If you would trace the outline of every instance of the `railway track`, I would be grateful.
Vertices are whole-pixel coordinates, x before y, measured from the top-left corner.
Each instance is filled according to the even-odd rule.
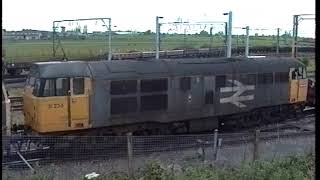
[[[223,57],[225,53],[223,48],[213,48],[209,50],[204,52],[198,52],[199,49],[194,49],[189,52],[189,50],[186,50],[187,53],[180,53],[176,54],[173,52],[169,52],[170,55],[166,55],[160,58],[172,58],[172,59],[176,58],[197,57]],[[279,54],[275,53],[276,51],[275,47],[255,47],[250,49],[250,55],[255,56],[259,55],[268,56],[291,57],[291,47],[281,47]],[[30,67],[31,63],[27,62],[11,62],[13,63],[8,63],[4,66],[11,72],[8,72],[15,75],[3,75],[4,79],[14,78],[18,78],[20,76],[25,76],[23,75],[17,75],[21,70],[27,71]],[[133,52],[135,53],[117,53],[116,57],[113,57],[113,60],[124,59],[149,59],[154,57],[152,56],[145,57],[143,56],[136,56],[137,53],[143,54],[143,52]],[[297,53],[298,57],[315,57],[314,47],[302,47],[301,52]],[[245,51],[245,47],[238,47],[232,49],[233,56],[243,56]],[[95,57],[88,59],[80,59],[86,61],[96,59],[96,60],[105,58],[103,57]],[[59,61],[59,58],[54,60]],[[9,79],[7,83],[10,83]],[[184,51],[184,50],[177,50],[180,51]],[[79,58],[75,60],[80,60]]]
[[[6,74],[4,75],[3,76],[3,80],[5,84],[13,84],[15,83],[24,84],[26,81],[28,74],[18,75],[12,75],[14,76]],[[28,73],[27,71],[26,73]]]
[[[9,97],[11,104],[11,111],[22,111],[23,109],[23,97],[19,96],[13,96]]]
[[[63,139],[63,137],[50,137],[28,136],[16,136],[9,139],[2,139],[6,142],[11,141],[12,144],[8,150],[3,152],[3,166],[17,166],[25,164],[25,162],[21,160],[17,154],[18,151],[24,156],[27,162],[32,163],[48,163],[58,161],[69,161],[90,160],[100,158],[113,158],[122,157],[127,155],[127,136],[91,137],[76,137],[79,139]],[[176,151],[193,148],[202,147],[213,147],[214,141],[213,142],[214,137],[213,132],[209,134],[199,134],[151,136],[132,136],[133,151],[135,155],[142,155],[155,152]],[[277,124],[264,125],[259,128],[261,131],[260,138],[263,140],[273,139],[283,137],[309,136],[314,134],[314,129],[305,127],[306,124],[314,124],[315,121],[313,108],[307,110],[302,114],[296,118],[291,119],[287,119]],[[254,138],[253,129],[247,129],[244,131],[240,131],[236,133],[219,133],[217,138],[221,138],[223,145],[232,145],[252,142]],[[36,144],[41,140],[45,140],[59,145],[54,147],[48,145]]]

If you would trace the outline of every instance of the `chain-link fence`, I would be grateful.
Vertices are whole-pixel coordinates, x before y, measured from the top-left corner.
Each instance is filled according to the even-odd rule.
[[[245,162],[251,162],[257,159],[271,159],[278,156],[300,153],[314,152],[314,132],[280,132],[270,133],[257,131],[254,133],[243,133],[219,134],[216,132],[211,134],[191,135],[149,136],[110,136],[106,137],[64,136],[52,136],[48,137],[38,136],[2,136],[3,148],[3,158],[2,163],[3,169],[2,178],[24,179],[35,172],[39,175],[54,177],[53,179],[82,179],[87,174],[93,172],[100,174],[108,174],[114,172],[128,173],[132,177],[134,172],[152,162],[157,162],[164,167],[176,168],[178,172],[182,167],[195,166],[211,163],[218,165],[237,166]]]

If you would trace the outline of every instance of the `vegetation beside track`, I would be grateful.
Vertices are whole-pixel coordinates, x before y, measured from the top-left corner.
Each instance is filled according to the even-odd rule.
[[[175,168],[169,167],[164,167],[156,162],[151,162],[144,168],[135,173],[135,179],[138,180],[209,180],[245,180],[249,179],[260,180],[270,180],[268,179],[277,180],[311,180],[315,179],[315,155],[307,154],[305,155],[293,155],[280,158],[276,158],[271,161],[257,161],[253,163],[245,163],[240,167],[216,167],[213,165],[204,165],[196,167]],[[116,172],[109,174],[103,174],[96,178],[91,178],[97,180],[128,180],[130,179],[125,172]],[[46,174],[35,174],[25,178],[28,180],[52,180],[56,177]],[[12,179],[12,177],[2,176],[6,180]]]
[[[53,47],[53,43],[52,40],[9,40],[4,40],[3,43],[6,53],[6,58],[9,62],[12,61],[18,62],[25,61],[31,61],[48,60],[53,59],[52,51]],[[161,49],[164,50],[191,48],[221,47],[225,45],[224,40],[224,36],[216,35],[212,36],[212,38],[208,35],[179,35],[181,34],[171,35],[166,34],[161,36]],[[108,50],[108,46],[107,39],[83,39],[74,40],[68,39],[70,40],[61,40],[61,43],[67,56],[71,59],[83,59],[96,57],[105,54]],[[112,46],[113,52],[151,51],[155,50],[154,40],[155,36],[151,34],[150,35],[142,34],[130,34],[126,35],[113,35],[112,40]],[[250,39],[250,47],[261,46],[269,46],[276,47],[276,36],[252,36]],[[233,46],[236,47],[245,45],[245,36],[233,36]],[[280,37],[280,46],[290,46],[291,42],[289,38]],[[56,58],[62,58],[63,54],[62,53],[61,48],[57,48]]]

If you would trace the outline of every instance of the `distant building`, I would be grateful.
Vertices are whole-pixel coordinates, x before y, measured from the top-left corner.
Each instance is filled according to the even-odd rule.
[[[43,31],[27,29],[23,29],[22,31],[6,31],[4,28],[2,31],[2,36],[3,40],[42,40],[49,39],[52,33],[48,31]]]

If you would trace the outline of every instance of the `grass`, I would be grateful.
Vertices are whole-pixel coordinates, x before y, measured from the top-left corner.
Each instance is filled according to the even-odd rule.
[[[25,40],[9,41],[7,40],[2,42],[6,52],[6,59],[9,61],[31,61],[48,60],[53,59],[52,51],[53,47],[53,43],[52,40]],[[187,47],[193,48],[208,47],[219,47],[224,46],[224,37],[220,36],[213,36],[212,39],[208,36],[190,35],[162,35],[161,40],[161,49],[173,49]],[[75,59],[92,58],[106,53],[108,49],[108,45],[106,39],[91,40],[87,39],[88,40],[62,40],[61,43],[69,59]],[[112,38],[112,46],[113,52],[147,51],[155,50],[155,39],[154,35],[114,35]],[[259,46],[275,46],[276,42],[276,39],[272,37],[250,37],[250,47]],[[238,39],[235,35],[233,39],[233,46],[244,46],[245,38],[241,35]],[[56,57],[62,58],[62,53],[61,48],[57,48],[57,53]],[[289,45],[282,38],[279,45],[285,46]]]
[[[177,171],[172,168],[165,168],[155,162],[150,163],[144,168],[135,173],[135,179],[138,180],[306,180],[315,179],[314,175],[315,173],[315,162],[314,155],[309,154],[305,155],[294,155],[275,159],[271,161],[257,161],[253,163],[245,164],[238,168],[219,168],[212,165],[204,165],[196,167],[189,167],[183,168],[179,171]],[[125,173],[117,172],[116,172],[100,176],[94,180],[128,180],[130,179]],[[55,179],[53,176],[43,175],[31,175],[25,179],[32,180],[48,180]],[[5,179],[10,179],[10,177],[2,177]]]
[[[315,58],[310,58],[304,57],[299,59],[307,68],[307,72],[315,72]]]
[[[24,89],[22,88],[11,88],[9,89],[8,90],[9,96],[23,96],[23,93]]]
[[[218,168],[211,165],[207,166],[199,167],[188,167],[184,169],[183,168],[181,173],[177,173],[172,170],[162,168],[158,163],[152,163],[138,173],[136,179],[141,180],[249,180],[247,179],[256,180],[306,180],[311,179],[314,175],[314,157],[311,155],[301,155],[299,156],[291,156],[283,158],[276,159],[272,161],[258,161],[254,163],[250,164],[245,164],[239,168]],[[114,177],[109,175],[107,176],[101,176],[98,180],[124,180],[129,179],[125,176],[116,176]]]
[[[315,59],[307,59],[309,60],[307,68],[308,73],[309,72],[314,72],[315,70]]]

